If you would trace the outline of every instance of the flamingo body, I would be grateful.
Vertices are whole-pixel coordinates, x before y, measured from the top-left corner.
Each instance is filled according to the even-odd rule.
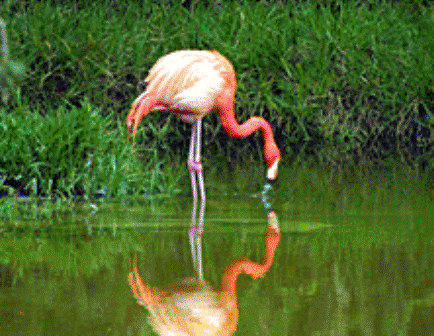
[[[202,117],[211,111],[214,107],[217,94],[222,91],[225,83],[224,79],[221,73],[226,72],[233,73],[232,65],[225,59],[215,52],[182,50],[171,53],[159,59],[150,71],[146,81],[148,85],[146,92],[157,92],[156,96],[162,105],[157,107],[157,109],[162,108],[173,107],[179,110],[181,115],[184,113],[190,115],[195,119]]]
[[[244,138],[258,130],[262,132],[264,143],[264,158],[268,167],[266,186],[277,178],[278,164],[281,157],[280,151],[276,144],[270,124],[261,117],[252,117],[240,125],[236,120],[234,110],[234,102],[237,82],[234,69],[231,63],[222,55],[216,51],[192,50],[179,50],[171,53],[159,59],[150,70],[146,80],[148,88],[134,102],[126,118],[128,134],[132,131],[132,136],[134,141],[137,128],[142,118],[152,111],[158,111],[165,110],[175,114],[185,121],[193,124],[188,159],[188,166],[190,173],[193,198],[192,220],[190,228],[190,241],[194,263],[198,265],[199,279],[202,279],[201,268],[201,237],[203,230],[205,200],[205,190],[201,157],[201,130],[202,118],[212,110],[216,110],[219,114],[222,126],[230,136],[237,138]],[[198,223],[196,226],[197,196],[197,184],[200,192],[201,200]]]
[[[216,51],[192,50],[179,50],[160,58],[151,69],[146,79],[147,89],[134,102],[126,120],[128,130],[133,132],[133,141],[140,120],[151,111],[166,110],[176,114],[183,120],[190,123],[196,123],[215,108],[219,114],[222,125],[231,137],[245,138],[257,130],[262,131],[264,139],[264,158],[268,166],[267,179],[274,180],[277,176],[277,166],[281,156],[280,151],[275,143],[274,136],[269,123],[260,117],[252,117],[241,125],[236,121],[234,113],[234,102],[236,87],[236,77],[232,64],[222,55]]]

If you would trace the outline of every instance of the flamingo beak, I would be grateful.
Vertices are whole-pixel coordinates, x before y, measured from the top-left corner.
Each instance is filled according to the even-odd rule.
[[[267,176],[267,182],[271,184],[276,181],[278,173],[278,164],[280,159],[278,159],[268,168],[266,178]]]

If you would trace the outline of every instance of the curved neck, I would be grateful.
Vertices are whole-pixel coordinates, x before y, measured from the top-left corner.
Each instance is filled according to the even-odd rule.
[[[274,142],[274,138],[272,130],[270,125],[264,118],[255,116],[250,118],[242,124],[238,124],[235,118],[233,107],[229,108],[225,108],[218,111],[221,121],[222,125],[227,132],[231,137],[238,138],[244,138],[259,130],[261,131],[263,135],[264,141],[269,142]]]
[[[264,276],[271,266],[273,262],[276,248],[280,240],[281,234],[278,230],[268,227],[265,233],[265,252],[261,263],[257,263],[246,257],[245,256],[239,257],[230,262],[225,269],[222,278],[221,287],[221,291],[232,297],[236,300],[236,282],[239,275],[243,273],[248,274],[256,279],[256,278]]]
[[[271,167],[275,162],[281,158],[280,150],[278,149],[270,124],[262,117],[253,116],[243,123],[241,125],[236,121],[233,106],[233,102],[217,109],[221,120],[222,126],[231,137],[238,138],[244,138],[259,130],[261,130],[264,141],[264,158],[268,167]]]

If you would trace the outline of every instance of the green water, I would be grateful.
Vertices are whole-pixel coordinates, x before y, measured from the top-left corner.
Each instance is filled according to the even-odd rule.
[[[334,176],[308,173],[297,176],[287,171],[282,177],[272,196],[272,203],[277,213],[282,236],[273,265],[264,278],[254,280],[244,274],[237,282],[238,307],[240,311],[237,335],[430,335],[434,329],[434,211],[432,192],[406,178],[392,174],[386,179],[377,175],[359,180],[342,179],[337,182]],[[115,204],[79,205],[67,212],[52,213],[39,221],[4,221],[0,226],[0,335],[154,335],[147,322],[148,312],[137,304],[127,283],[128,263],[132,256],[137,255],[138,269],[145,282],[155,286],[165,287],[194,274],[188,237],[191,206],[191,196],[185,195],[176,198],[137,202],[133,205]],[[204,276],[213,286],[218,287],[225,265],[241,254],[259,262],[264,252],[264,231],[267,225],[267,217],[260,199],[249,188],[256,189],[247,182],[237,182],[236,192],[230,194],[232,180],[226,177],[226,184],[216,179],[207,182],[209,193],[206,210],[203,240]]]

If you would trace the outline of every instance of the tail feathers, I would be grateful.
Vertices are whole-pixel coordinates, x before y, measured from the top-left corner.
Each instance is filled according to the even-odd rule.
[[[129,272],[127,280],[134,295],[137,301],[141,305],[148,306],[152,306],[156,305],[160,302],[161,298],[159,294],[150,286],[148,284],[144,283],[138,272],[137,267],[136,258],[134,258],[133,263],[133,270],[130,263],[129,268]]]
[[[127,126],[127,140],[132,129],[133,137],[133,142],[134,142],[137,129],[140,122],[142,118],[150,112],[154,106],[158,105],[158,100],[153,93],[145,92],[137,98],[134,102],[127,116],[125,121]]]

